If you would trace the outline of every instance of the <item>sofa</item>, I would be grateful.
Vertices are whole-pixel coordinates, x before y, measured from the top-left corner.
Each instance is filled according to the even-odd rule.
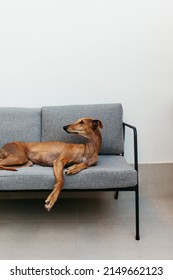
[[[63,126],[73,122],[82,117],[89,117],[101,120],[103,124],[102,135],[102,144],[98,159],[96,166],[88,168],[73,176],[66,176],[64,173],[64,184],[63,191],[109,191],[114,191],[117,200],[119,191],[133,191],[135,196],[135,218],[136,240],[140,240],[139,233],[139,205],[138,182],[138,166],[137,143],[137,132],[135,127],[123,122],[123,109],[121,104],[96,104],[94,105],[80,105],[58,106],[47,106],[40,108],[0,108],[0,147],[9,142],[20,141],[28,142],[51,141],[61,141],[75,143],[81,143],[86,140],[77,135],[68,134],[63,130]],[[18,172],[0,170],[0,192],[12,191],[41,190],[52,190],[54,183],[53,167],[43,167],[35,164],[31,167],[18,168]],[[134,165],[127,163],[124,154],[124,150],[125,132],[127,128],[132,130],[134,137],[134,147],[130,147],[134,150]]]

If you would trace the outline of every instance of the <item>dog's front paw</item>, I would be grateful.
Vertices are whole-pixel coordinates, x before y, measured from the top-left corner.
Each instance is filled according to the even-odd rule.
[[[51,206],[49,201],[47,199],[45,202],[45,209],[50,212],[52,207]]]
[[[45,202],[45,209],[50,212],[57,199],[55,195],[52,195],[46,199]]]
[[[65,174],[67,175],[71,175],[75,174],[79,172],[76,164],[74,165],[73,165],[69,167],[65,170]]]

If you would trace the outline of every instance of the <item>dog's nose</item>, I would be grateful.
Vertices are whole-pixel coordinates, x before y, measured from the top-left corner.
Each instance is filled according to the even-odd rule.
[[[63,125],[63,129],[67,132],[69,131],[67,131],[68,125],[64,126]]]

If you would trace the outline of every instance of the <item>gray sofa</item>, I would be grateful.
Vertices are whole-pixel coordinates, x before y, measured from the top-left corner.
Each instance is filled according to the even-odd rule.
[[[100,119],[103,123],[102,136],[102,144],[97,165],[84,170],[73,176],[68,176],[64,175],[65,181],[63,190],[67,190],[71,191],[75,190],[86,191],[99,190],[116,191],[115,198],[118,198],[118,191],[132,191],[135,193],[136,225],[136,239],[139,240],[139,209],[138,186],[138,172],[137,149],[137,135],[135,127],[123,123],[123,112],[121,104],[99,104],[97,105],[81,105],[59,106],[36,108],[0,108],[0,147],[8,142],[21,141],[31,142],[44,141],[62,141],[76,143],[80,143],[84,141],[82,137],[74,135],[68,134],[63,130],[63,126],[68,124],[82,117],[88,117]],[[21,168],[16,172],[0,170],[0,191],[46,190],[51,190],[54,185],[54,176],[52,167],[42,167],[34,164],[32,167]],[[134,134],[134,167],[128,164],[124,156],[124,139],[126,127],[132,129]]]

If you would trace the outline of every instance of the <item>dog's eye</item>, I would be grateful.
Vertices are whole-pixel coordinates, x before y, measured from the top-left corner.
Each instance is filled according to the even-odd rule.
[[[83,119],[81,122],[80,120],[80,124],[84,124],[84,123]]]

